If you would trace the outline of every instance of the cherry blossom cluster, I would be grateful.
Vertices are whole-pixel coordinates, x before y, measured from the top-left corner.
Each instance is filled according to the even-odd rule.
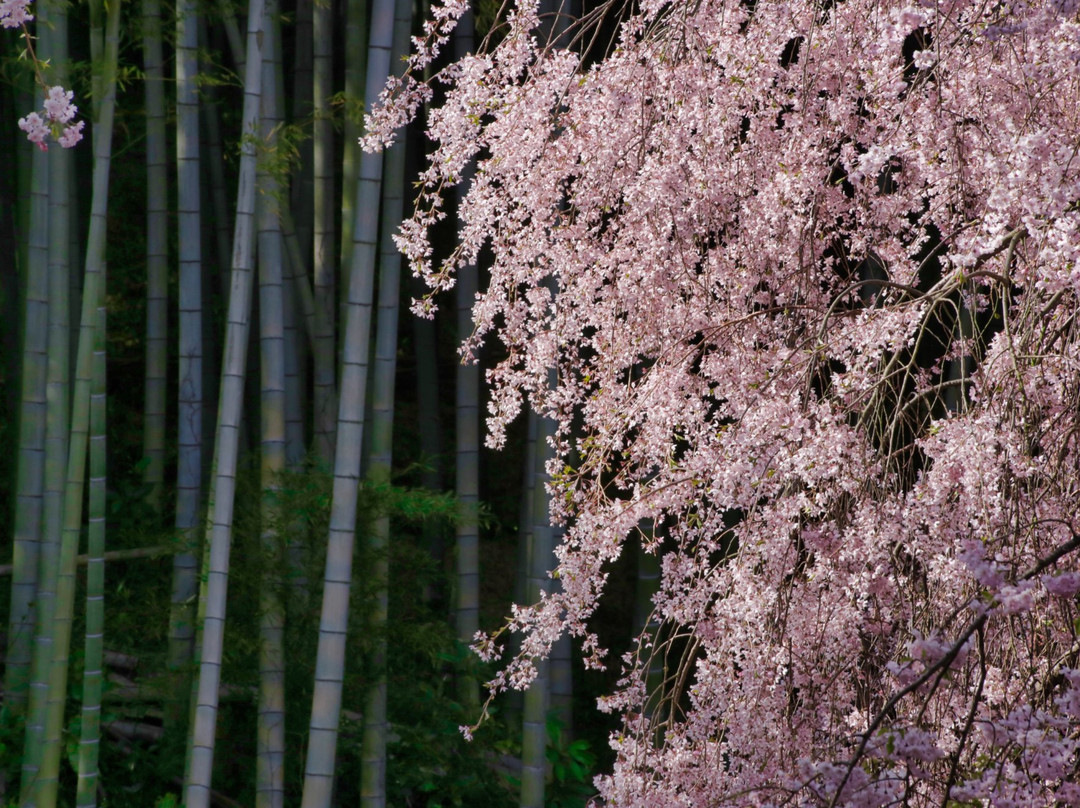
[[[34,16],[29,10],[30,0],[0,0],[0,27],[9,28],[20,27],[33,20]]]
[[[43,150],[47,150],[47,141],[51,136],[64,148],[71,148],[83,138],[82,132],[85,121],[73,121],[78,109],[72,102],[74,93],[59,86],[48,87],[48,89],[41,113],[33,112],[18,121],[19,128],[27,133],[27,138]]]
[[[28,139],[42,150],[47,150],[49,138],[55,140],[64,148],[71,148],[83,138],[84,121],[74,121],[78,109],[73,103],[73,92],[58,86],[49,86],[41,76],[41,67],[33,48],[33,41],[26,25],[35,19],[30,10],[30,0],[0,0],[0,28],[21,28],[27,47],[27,53],[33,64],[37,80],[46,93],[42,110],[29,113],[18,121],[18,127],[25,132]]]
[[[490,283],[473,308],[477,331],[464,350],[498,339],[506,356],[490,372],[489,444],[501,445],[507,424],[527,405],[558,422],[549,469],[552,511],[566,533],[550,589],[537,605],[515,609],[509,628],[523,632],[522,651],[491,683],[492,690],[529,685],[536,662],[564,631],[581,638],[589,664],[608,664],[590,625],[613,561],[637,543],[663,559],[652,630],[621,661],[621,684],[600,705],[623,716],[614,770],[596,783],[609,806],[1080,805],[1080,639],[1080,20],[1076,3],[1045,0],[988,4],[965,0],[659,0],[604,8],[622,27],[605,53],[552,46],[535,1],[511,5],[497,42],[434,75],[449,88],[426,124],[433,143],[415,213],[401,229],[400,247],[434,291],[451,287],[457,267],[490,255]],[[460,246],[440,262],[427,236],[469,160],[477,165],[460,213]],[[370,131],[380,138],[417,109],[419,84],[388,93]],[[596,42],[605,15],[591,15],[567,41]],[[655,682],[648,673],[657,653],[677,675]],[[476,645],[491,658],[500,651],[495,637]]]

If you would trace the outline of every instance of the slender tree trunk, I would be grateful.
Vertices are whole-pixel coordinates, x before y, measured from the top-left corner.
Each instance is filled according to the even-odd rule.
[[[368,14],[369,4],[363,0],[345,0],[344,73],[344,103],[341,208],[341,229],[340,288],[345,294],[348,290],[352,248],[356,240],[353,232],[354,224],[360,214],[357,207],[365,203],[357,197],[359,185],[356,180],[361,170],[361,152],[358,141],[361,134],[361,117],[363,109],[374,101],[374,97],[365,97],[365,89],[370,92],[373,87],[371,83],[366,82],[369,24]],[[345,323],[346,300],[343,296],[340,302],[340,322]]]
[[[335,388],[336,351],[335,347],[336,289],[334,197],[335,193],[333,121],[329,100],[332,93],[333,63],[333,10],[329,2],[315,3],[313,20],[314,58],[314,119],[313,170],[314,210],[313,277],[317,315],[326,325],[313,349],[314,381],[314,455],[329,467],[333,467],[336,405]]]
[[[456,531],[457,583],[456,624],[458,637],[466,646],[473,641],[479,628],[479,479],[480,419],[479,415],[480,369],[476,362],[458,362],[456,373],[456,490],[460,510]],[[459,271],[457,286],[457,328],[459,342],[465,340],[473,331],[472,311],[478,288],[478,268],[471,264]],[[455,58],[461,58],[473,49],[473,14],[471,10],[463,15],[454,33]],[[470,713],[479,706],[478,682],[463,676],[458,685],[459,699]],[[458,187],[459,204],[472,173],[471,166],[462,185]]]
[[[143,0],[142,7],[146,118],[147,210],[146,250],[147,258],[147,283],[144,430],[144,481],[150,488],[148,499],[155,510],[160,509],[164,474],[167,374],[168,296],[166,144],[160,0]]]
[[[546,717],[550,702],[550,662],[545,660],[537,662],[538,674],[524,695],[520,808],[543,808],[545,799],[546,751],[547,738]],[[553,530],[550,523],[547,494],[545,484],[547,480],[546,465],[551,449],[546,440],[554,431],[550,420],[538,418],[534,473],[532,484],[532,526],[529,545],[529,570],[527,603],[538,602],[541,590],[550,590],[552,582],[548,575],[552,560],[553,544]]]
[[[215,446],[216,467],[208,566],[206,570],[206,593],[197,698],[189,741],[189,762],[185,801],[187,808],[205,808],[209,807],[219,688],[237,466],[251,303],[254,226],[256,156],[254,140],[248,136],[241,139],[241,157],[225,352],[223,364],[220,405]],[[249,7],[242,133],[249,135],[258,132],[262,71],[262,53],[264,33],[264,5],[262,0],[251,0]]]
[[[173,680],[166,712],[166,726],[176,727],[186,716],[195,627],[195,601],[198,593],[197,556],[203,461],[203,368],[202,271],[200,212],[200,153],[198,99],[195,81],[197,73],[198,23],[194,1],[179,0],[176,9],[176,68],[177,118],[176,136],[179,303],[177,496],[175,524],[179,546],[174,558],[170,612],[168,667]]]
[[[357,487],[360,477],[360,455],[363,439],[376,243],[378,235],[378,203],[382,173],[382,154],[362,154],[356,198],[363,202],[356,207],[350,263],[347,312],[335,453],[335,469],[322,608],[302,808],[324,808],[329,805],[332,792],[344,668],[349,595],[357,506]],[[392,0],[376,0],[373,10],[367,72],[368,97],[376,98],[389,72],[395,6]]]
[[[97,801],[103,671],[104,593],[104,558],[106,538],[106,310],[103,304],[98,308],[92,366],[92,385],[90,401],[89,494],[86,614],[81,730],[78,761],[77,808],[95,808]]]
[[[315,353],[315,347],[320,340],[333,339],[328,334],[328,325],[326,319],[319,317],[317,311],[311,286],[302,273],[293,272],[291,291],[296,294],[290,296],[299,307],[308,346]],[[290,212],[285,208],[279,208],[283,238],[289,258],[289,265],[304,267],[304,261],[295,232]]]
[[[293,79],[288,96],[282,86],[282,118],[284,118],[284,98],[292,98],[292,121],[306,129],[313,116],[313,49],[316,44],[313,38],[313,18],[315,5],[331,6],[329,0],[297,0],[295,8],[295,43],[291,75]],[[291,192],[291,203],[297,228],[297,235],[303,250],[307,253],[312,242],[313,201],[313,137],[304,137],[298,145],[298,156],[289,185]]]
[[[303,274],[304,266],[296,268],[287,251],[283,262],[283,284],[286,398],[285,407],[286,439],[286,467],[293,471],[299,470],[307,453],[307,445],[305,433],[306,367],[308,357],[306,335],[302,335],[301,317],[295,297],[291,293],[296,287],[295,271]]]
[[[401,254],[392,240],[402,216],[405,181],[406,137],[401,137],[385,155],[385,173],[382,185],[382,218],[380,239],[378,315],[373,388],[371,459],[368,477],[377,484],[389,486],[392,469],[395,382],[397,369],[398,323]],[[365,808],[384,808],[386,804],[386,746],[389,727],[387,720],[386,641],[388,606],[390,522],[389,513],[383,513],[375,520],[371,543],[377,594],[372,626],[375,635],[373,669],[375,677],[366,699],[361,759],[361,805]],[[396,0],[392,55],[395,60],[407,51],[411,18],[411,0]]]
[[[282,561],[278,530],[282,521],[275,505],[286,465],[285,410],[285,347],[282,254],[282,242],[278,210],[280,189],[276,178],[261,166],[257,176],[259,299],[261,394],[261,486],[263,490],[261,552],[264,567],[260,592],[260,634],[256,785],[256,808],[282,808],[284,801],[285,719],[284,620],[280,573]],[[280,55],[280,27],[277,0],[267,1],[265,46],[263,62],[261,144],[271,154],[276,148],[278,114],[277,77]]]
[[[52,808],[57,801],[75,590],[76,559],[82,524],[82,511],[88,446],[93,357],[99,313],[105,298],[105,259],[106,225],[119,42],[120,8],[115,3],[110,9],[102,32],[102,6],[91,6],[91,42],[101,57],[95,61],[102,66],[97,85],[93,138],[94,158],[91,209],[77,355],[75,391],[72,408],[71,432],[63,507],[63,529],[53,622],[53,648],[41,766],[33,789],[35,808]]]
[[[283,289],[285,385],[285,468],[292,473],[300,473],[307,453],[305,426],[306,376],[303,372],[307,360],[306,341],[302,336],[299,324],[300,315],[293,291],[301,283],[307,285],[303,265],[298,270],[291,256],[283,264]],[[289,599],[285,611],[287,623],[291,614],[301,619],[308,614],[310,606],[307,554],[307,533],[299,518],[287,521],[286,557]],[[298,272],[302,274],[299,280],[294,276]]]
[[[48,154],[48,343],[43,504],[43,528],[39,550],[39,567],[35,609],[36,624],[29,692],[29,704],[21,774],[20,805],[33,805],[43,757],[50,673],[53,655],[53,633],[63,513],[63,492],[66,469],[69,416],[70,372],[69,243],[68,173],[71,163],[67,150],[53,149]],[[67,61],[67,32],[66,11],[61,7],[41,7],[37,9],[38,58],[51,60],[55,70],[62,71]],[[54,79],[62,85],[63,79],[58,74]]]
[[[34,620],[38,580],[39,542],[41,538],[47,404],[46,391],[49,335],[48,217],[48,154],[34,148],[32,158],[32,168],[27,277],[24,326],[18,467],[14,532],[13,575],[11,593],[4,689],[5,705],[15,714],[22,714],[26,708],[35,625]]]

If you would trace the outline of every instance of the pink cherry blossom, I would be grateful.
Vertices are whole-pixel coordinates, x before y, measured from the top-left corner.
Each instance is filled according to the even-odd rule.
[[[73,121],[78,109],[73,103],[74,93],[59,86],[53,86],[48,88],[41,113],[33,112],[19,120],[19,125],[27,134],[28,139],[39,146],[42,150],[47,150],[47,141],[51,138],[55,140],[64,148],[72,148],[83,138],[84,121]]]
[[[433,75],[446,91],[426,121],[432,145],[414,215],[402,226],[398,245],[433,291],[417,308],[429,311],[461,265],[490,255],[490,283],[473,308],[477,328],[463,353],[496,339],[505,358],[490,370],[489,445],[501,446],[508,424],[526,405],[557,421],[550,488],[553,517],[565,527],[556,586],[537,604],[516,608],[509,628],[523,633],[522,652],[492,681],[493,690],[527,686],[560,632],[580,637],[590,665],[608,664],[590,625],[613,561],[638,540],[663,559],[654,617],[662,628],[619,661],[620,682],[601,707],[623,715],[623,730],[612,737],[616,766],[597,782],[605,801],[614,806],[933,806],[964,802],[995,806],[1076,804],[1077,588],[1080,572],[1080,160],[1080,31],[1073,4],[1042,0],[1021,4],[700,0],[627,4],[616,39],[585,57],[562,42],[593,42],[598,18],[583,20],[561,40],[550,39],[536,2],[510,4],[497,41]],[[431,22],[405,77],[389,84],[365,145],[375,147],[435,96],[420,77],[457,19],[453,4]],[[475,164],[475,173],[459,211],[461,240],[451,256],[438,256],[428,233],[445,215],[443,196]],[[658,644],[677,633],[686,639],[677,679],[651,693],[647,662]]]
[[[27,133],[27,138],[33,143],[38,144],[43,146],[45,141],[50,136],[50,130],[46,121],[35,112],[31,112],[26,116],[18,120],[18,127]]]
[[[57,123],[66,124],[73,118],[78,110],[72,102],[74,93],[59,86],[49,87],[43,106],[48,119]]]
[[[18,126],[27,133],[27,138],[43,151],[47,151],[49,138],[56,139],[63,148],[70,148],[82,139],[83,121],[72,123],[78,108],[73,104],[74,93],[59,86],[47,86],[42,74],[43,65],[37,58],[27,24],[35,18],[30,12],[30,0],[0,0],[0,26],[7,28],[21,27],[25,46],[25,56],[32,62],[37,82],[45,91],[46,95],[41,113],[33,112],[18,120]]]
[[[23,26],[34,19],[33,15],[29,10],[30,0],[0,0],[0,26],[7,28],[13,28]]]
[[[71,125],[64,128],[58,140],[61,146],[65,148],[70,148],[77,144],[83,137],[82,132],[85,122],[80,120]]]

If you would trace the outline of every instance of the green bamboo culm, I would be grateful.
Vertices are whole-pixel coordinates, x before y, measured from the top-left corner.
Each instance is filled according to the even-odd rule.
[[[256,763],[256,808],[284,808],[285,726],[284,610],[281,594],[282,557],[278,531],[281,522],[276,505],[281,476],[286,467],[285,399],[285,349],[282,236],[278,208],[281,202],[279,182],[267,159],[259,162],[257,183],[260,356],[262,530],[261,539],[262,582],[260,589],[259,648],[259,682]],[[261,146],[269,156],[276,152],[278,127],[280,120],[277,81],[280,56],[280,28],[277,0],[267,0],[264,44],[260,134]]]
[[[197,9],[193,0],[178,0],[176,7],[175,38],[176,43],[175,74],[177,118],[176,134],[178,253],[178,342],[177,471],[175,525],[179,548],[174,556],[169,626],[168,668],[172,683],[168,691],[173,694],[165,708],[165,726],[172,730],[182,723],[188,706],[185,696],[190,690],[190,666],[194,655],[195,607],[198,589],[197,556],[202,479],[203,443],[203,394],[202,283],[200,209],[200,166],[198,98],[196,87],[198,35]]]
[[[360,185],[353,180],[357,176],[363,160],[358,140],[361,135],[361,126],[357,114],[370,102],[364,93],[371,94],[372,84],[366,81],[370,55],[368,51],[369,29],[375,23],[373,18],[369,19],[369,3],[364,0],[345,0],[344,67],[344,100],[343,143],[341,163],[342,176],[340,261],[339,266],[340,282],[335,283],[340,289],[339,322],[345,323],[348,304],[346,295],[349,289],[353,247],[357,240],[354,234],[354,227],[359,215],[357,207],[370,199],[359,194]],[[344,344],[335,347],[335,353],[344,350]],[[388,48],[390,33],[387,37]]]
[[[360,202],[352,213],[353,221],[349,263],[349,275],[335,445],[334,478],[312,706],[301,808],[328,808],[332,795],[344,676],[345,652],[363,439],[378,228],[379,201],[383,167],[383,154],[364,152],[361,157],[355,199]],[[371,19],[366,86],[368,98],[376,99],[389,74],[394,22],[394,0],[375,0]]]
[[[100,310],[104,305],[106,224],[116,93],[116,76],[119,47],[120,3],[113,3],[107,10],[102,31],[100,15],[90,37],[101,44],[99,63],[102,67],[98,86],[101,92],[95,105],[96,121],[93,131],[94,159],[91,206],[79,331],[63,513],[63,529],[52,631],[53,641],[46,720],[40,769],[33,790],[35,808],[53,808],[57,803],[75,588],[76,560],[82,524],[82,511],[89,438],[91,389],[93,382],[94,350]]]
[[[31,160],[30,209],[27,259],[28,263],[21,372],[21,392],[14,533],[13,574],[10,602],[4,692],[4,705],[16,715],[26,711],[33,646],[38,579],[39,539],[43,525],[43,495],[47,401],[46,392],[49,334],[48,235],[48,154],[34,148]]]
[[[215,448],[215,466],[205,582],[200,591],[201,631],[198,681],[189,736],[185,782],[185,803],[188,808],[209,808],[220,681],[239,442],[243,404],[253,276],[253,259],[255,235],[256,135],[259,130],[265,14],[263,0],[252,0],[248,8],[248,27],[240,165],[225,349]]]
[[[81,728],[78,762],[77,808],[95,808],[97,795],[103,673],[104,597],[104,556],[106,539],[106,308],[100,305],[96,325],[92,369],[92,382],[90,404],[90,421],[88,525],[86,620]]]
[[[539,602],[541,590],[548,590],[552,584],[548,574],[551,564],[553,548],[553,529],[550,523],[548,500],[545,484],[547,480],[546,463],[553,451],[547,440],[553,436],[554,425],[550,420],[530,413],[530,418],[537,418],[531,500],[532,508],[532,528],[529,534],[528,554],[529,562],[526,603]],[[522,753],[522,773],[520,799],[520,808],[543,808],[545,803],[546,753],[547,736],[546,727],[547,712],[550,706],[550,681],[548,660],[536,660],[538,674],[524,694]]]
[[[382,215],[380,236],[377,323],[372,402],[372,432],[368,478],[377,485],[389,485],[392,469],[401,256],[393,241],[393,236],[402,217],[406,145],[402,136],[384,156],[384,175],[382,185]],[[375,579],[376,601],[371,620],[372,633],[375,637],[372,666],[373,678],[365,702],[361,757],[361,807],[366,808],[386,808],[386,749],[389,727],[387,716],[386,639],[388,611],[390,520],[388,513],[382,511],[376,520],[369,540],[373,563],[370,573]],[[407,50],[411,16],[411,0],[396,0],[391,63],[396,64]]]
[[[314,389],[313,394],[314,454],[327,468],[332,467],[335,435],[335,418],[337,411],[335,338],[337,271],[335,265],[335,196],[333,114],[330,104],[333,82],[333,8],[329,2],[315,2],[313,10],[313,83],[314,93],[313,194],[313,286],[319,321],[324,325],[312,347]],[[353,36],[357,23],[350,14],[346,29],[346,36]],[[352,155],[353,146],[346,138],[346,156]],[[350,64],[360,60],[355,56],[346,56]],[[349,206],[342,207],[347,222]]]
[[[145,388],[143,457],[145,462],[144,481],[149,488],[148,501],[156,511],[162,507],[166,434],[168,306],[168,270],[165,103],[160,0],[142,0],[143,50],[145,78],[146,132],[146,217],[146,259],[147,263]]]
[[[479,628],[479,495],[480,417],[480,366],[475,362],[460,362],[456,369],[455,415],[456,419],[456,492],[460,508],[460,515],[456,526],[457,596],[455,619],[458,638],[465,645],[472,643]],[[473,330],[473,308],[478,288],[478,267],[471,263],[460,268],[456,292],[457,328],[459,341],[466,340]],[[474,17],[471,9],[462,16],[454,32],[454,58],[462,58],[474,48]],[[461,676],[457,682],[458,698],[466,709],[469,721],[474,721],[479,705],[479,684],[473,677]],[[474,170],[469,166],[463,177],[463,182],[455,189],[459,210]]]
[[[70,153],[62,149],[52,149],[47,154],[47,214],[44,222],[48,281],[48,337],[42,527],[38,548],[39,561],[35,599],[35,628],[19,798],[21,806],[37,806],[36,791],[40,780],[46,732],[60,556],[69,423],[70,367],[69,237]],[[37,9],[38,57],[51,63],[50,79],[64,84],[63,72],[67,58],[67,19],[64,7],[44,4]]]

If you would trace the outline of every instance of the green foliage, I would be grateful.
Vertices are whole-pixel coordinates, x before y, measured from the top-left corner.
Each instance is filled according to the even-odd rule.
[[[592,752],[590,743],[585,739],[568,740],[561,724],[555,716],[549,716],[546,725],[549,740],[546,755],[550,767],[551,777],[546,793],[550,796],[545,800],[549,808],[582,808],[596,792],[592,782],[598,758]]]
[[[22,751],[25,728],[25,722],[23,717],[15,714],[5,705],[0,705],[0,784],[18,784],[22,759]]]
[[[339,111],[343,118],[357,124],[362,124],[365,111],[363,99],[350,95],[343,90],[334,94],[328,99],[331,109],[335,111],[335,115]]]
[[[440,647],[449,650],[421,655],[397,656],[392,662],[388,707],[392,722],[391,741],[388,746],[387,797],[391,804],[440,808],[448,806],[507,806],[514,802],[514,793],[499,772],[500,759],[513,748],[507,728],[497,721],[490,721],[477,731],[472,742],[466,743],[459,728],[474,719],[454,697],[454,678],[468,672],[471,654],[461,646],[448,645],[452,640],[448,631]],[[410,684],[406,676],[423,676]]]

